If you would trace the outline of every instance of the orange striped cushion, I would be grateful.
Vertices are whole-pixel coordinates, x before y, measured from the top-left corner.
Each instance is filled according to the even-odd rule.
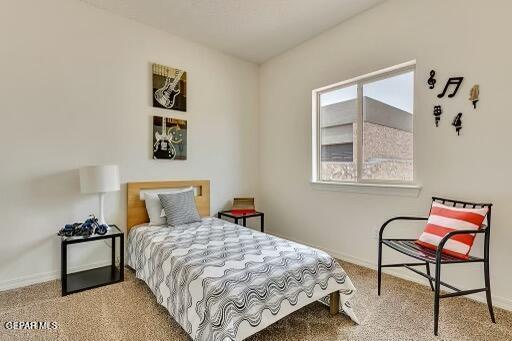
[[[488,208],[459,208],[447,206],[436,202],[433,202],[429,218],[424,231],[416,242],[418,244],[425,247],[436,250],[439,243],[444,236],[448,233],[455,230],[478,230],[486,216]],[[466,259],[474,242],[475,234],[462,234],[456,235],[449,239],[444,246],[443,252],[456,257]]]

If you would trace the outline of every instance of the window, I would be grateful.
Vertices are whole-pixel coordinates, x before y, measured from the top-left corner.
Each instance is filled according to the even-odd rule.
[[[414,92],[414,61],[313,91],[313,182],[363,183],[399,183],[409,184],[413,182],[413,114]]]

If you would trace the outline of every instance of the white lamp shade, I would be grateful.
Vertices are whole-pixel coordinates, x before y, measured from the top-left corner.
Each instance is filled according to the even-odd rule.
[[[117,165],[107,165],[103,166],[93,166],[83,167],[79,169],[80,177],[80,189],[82,194],[95,193],[102,193],[116,191],[120,191],[120,184],[119,169]]]

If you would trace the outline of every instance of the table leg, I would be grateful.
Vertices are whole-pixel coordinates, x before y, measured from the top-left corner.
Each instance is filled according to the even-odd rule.
[[[120,271],[120,281],[124,281],[124,235],[121,235],[120,238],[120,265],[119,263]]]
[[[111,240],[111,278],[113,279],[115,274],[116,266],[115,260],[116,254],[116,242],[115,237],[112,237]]]
[[[68,295],[67,294],[67,244],[63,242],[61,242],[61,290],[62,296]]]

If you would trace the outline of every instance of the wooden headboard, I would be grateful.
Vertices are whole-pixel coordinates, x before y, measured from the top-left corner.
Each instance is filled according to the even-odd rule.
[[[140,193],[142,190],[179,188],[194,187],[196,191],[195,199],[197,208],[201,217],[210,216],[210,184],[209,180],[193,180],[189,181],[164,181],[142,182],[127,183],[127,232],[129,232],[131,228],[137,225],[149,222],[149,220],[146,209],[145,202],[140,199]]]

